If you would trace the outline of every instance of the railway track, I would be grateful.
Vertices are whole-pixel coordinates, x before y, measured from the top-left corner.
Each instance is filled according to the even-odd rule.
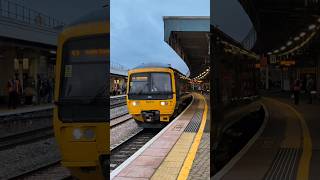
[[[45,127],[19,133],[5,136],[4,137],[0,137],[0,150],[3,150],[11,148],[20,145],[26,144],[40,140],[49,138],[54,136],[53,127],[51,126],[47,126],[49,127]],[[126,113],[126,114],[120,117],[114,119],[111,122],[110,126],[113,128],[133,118],[130,115]]]
[[[19,133],[6,136],[0,138],[0,150],[3,150],[11,148],[18,145],[27,144],[31,142],[48,138],[54,136],[53,129],[52,125],[47,127],[45,127],[36,129],[29,131]]]
[[[18,179],[29,180],[27,179],[33,180],[52,179],[70,180],[73,179],[70,173],[66,168],[62,167],[60,163],[60,158],[59,160],[53,161],[34,168],[14,176],[7,178],[10,179]]]
[[[124,102],[121,102],[116,104],[110,105],[110,107],[111,109],[123,106],[127,105],[126,104],[125,100]]]
[[[131,117],[133,116],[129,115],[128,110],[126,107],[126,103],[124,98],[123,100],[125,101],[121,102],[118,101],[118,104],[115,104],[113,108],[110,109],[110,127],[113,128],[133,118]]]
[[[53,113],[52,109],[45,109],[47,110],[43,110],[28,112],[13,114],[8,115],[0,116],[0,123],[12,122],[13,121],[30,120],[34,120],[48,118],[52,117]]]
[[[124,115],[117,118],[111,120],[110,125],[111,128],[113,128],[122,124],[128,121],[133,119],[131,115],[127,113],[127,114]]]
[[[126,97],[125,95],[122,95],[118,96],[110,97],[110,109],[111,109],[122,106],[126,105]]]
[[[130,138],[125,141],[112,149],[111,148],[110,167],[110,171],[114,170],[116,168],[126,160],[137,151],[150,140],[161,130],[149,129],[142,129]]]

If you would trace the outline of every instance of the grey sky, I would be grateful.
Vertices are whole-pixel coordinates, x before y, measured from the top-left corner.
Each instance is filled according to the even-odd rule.
[[[128,68],[132,68],[142,63],[149,62],[160,62],[173,65],[172,66],[184,73],[188,72],[188,68],[180,58],[164,41],[163,16],[209,16],[210,8],[210,0],[113,0],[111,3],[111,60],[127,66]]]

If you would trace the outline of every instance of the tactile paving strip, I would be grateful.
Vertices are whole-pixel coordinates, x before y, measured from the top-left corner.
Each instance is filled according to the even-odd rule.
[[[193,116],[191,120],[185,129],[184,132],[197,132],[200,126],[202,118],[203,110],[197,110],[195,114]]]
[[[301,149],[297,148],[280,148],[273,162],[271,167],[267,173],[264,179],[267,180],[290,180],[295,179],[298,161],[299,161],[299,157],[301,153]]]

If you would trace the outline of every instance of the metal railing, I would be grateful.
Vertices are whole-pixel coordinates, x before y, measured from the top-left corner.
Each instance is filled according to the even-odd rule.
[[[241,43],[243,47],[247,49],[247,50],[251,50],[254,46],[256,42],[257,38],[257,34],[254,28],[253,26]]]
[[[118,70],[125,71],[126,71],[129,69],[124,66],[118,63],[112,61],[110,62],[111,68]]]
[[[0,17],[4,17],[32,25],[51,28],[58,28],[64,26],[64,23],[61,21],[49,16],[19,4],[6,0],[0,0]]]

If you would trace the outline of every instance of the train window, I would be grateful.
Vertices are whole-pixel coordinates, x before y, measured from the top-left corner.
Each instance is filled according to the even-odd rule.
[[[171,95],[169,96],[171,97],[173,91],[172,88],[171,76],[169,73],[163,72],[152,72],[150,73],[135,73],[130,76],[130,81],[129,86],[130,84],[129,91],[130,98],[133,95],[150,95],[151,98],[148,99],[155,97],[156,99],[160,98],[161,99],[165,97],[159,97],[162,95]]]
[[[170,74],[168,73],[151,73],[151,92],[159,92],[163,93],[172,92],[171,81]]]
[[[134,74],[131,76],[130,87],[130,93],[135,93],[139,94],[148,93],[149,91],[149,85],[148,87],[149,81],[149,77],[148,73],[136,73],[138,74]]]
[[[59,112],[62,120],[69,121],[89,120],[93,119],[96,121],[106,121],[106,113],[107,89],[106,76],[109,71],[108,65],[109,63],[109,57],[108,53],[109,47],[108,40],[109,36],[105,35],[100,36],[84,37],[70,40],[64,44],[63,49],[61,79],[60,104]]]

